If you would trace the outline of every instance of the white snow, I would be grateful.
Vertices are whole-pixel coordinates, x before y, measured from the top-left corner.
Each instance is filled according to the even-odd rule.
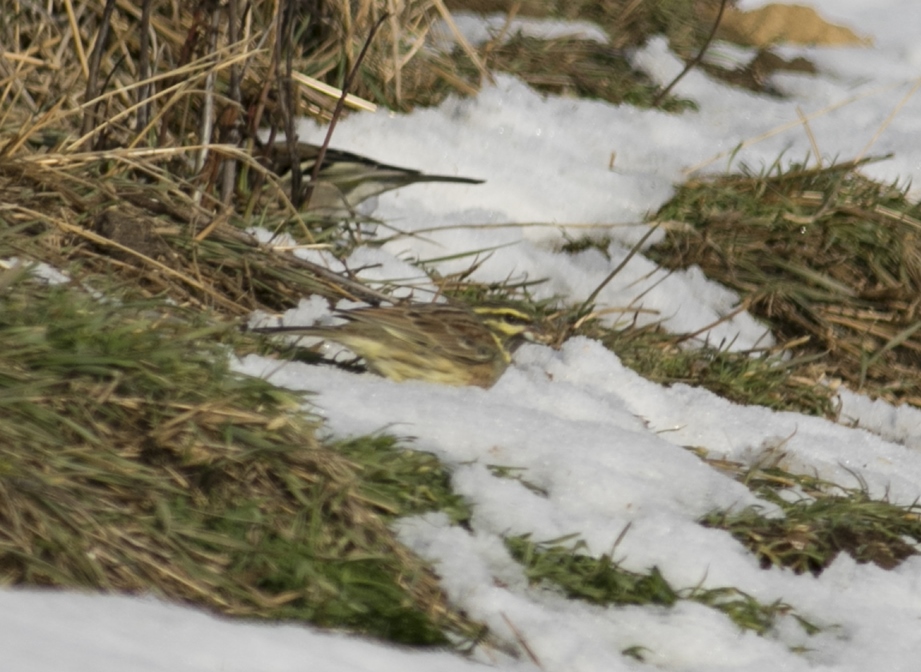
[[[513,646],[523,638],[546,671],[616,670],[849,671],[917,669],[921,642],[921,558],[915,556],[891,572],[841,556],[818,578],[759,568],[757,561],[725,532],[701,527],[695,520],[712,509],[744,506],[757,502],[745,487],[702,462],[685,447],[703,447],[713,456],[751,463],[772,452],[783,453],[782,466],[851,487],[866,483],[871,495],[907,505],[921,496],[921,411],[891,407],[842,390],[843,423],[733,404],[699,388],[654,385],[630,370],[600,344],[580,336],[557,350],[531,344],[518,350],[512,367],[492,390],[447,388],[419,382],[395,383],[370,375],[248,356],[236,368],[292,388],[315,391],[314,407],[337,438],[382,431],[415,438],[409,446],[434,453],[452,469],[454,486],[473,506],[472,532],[452,526],[440,513],[404,520],[397,527],[402,540],[434,564],[452,601]],[[921,182],[921,103],[913,93],[921,71],[921,4],[903,0],[875,3],[812,0],[809,4],[875,40],[873,48],[784,48],[785,55],[803,54],[818,64],[820,74],[779,76],[774,83],[792,97],[779,100],[733,90],[693,70],[674,92],[696,101],[700,110],[678,115],[540,95],[505,75],[474,99],[449,101],[404,117],[383,112],[350,116],[338,126],[334,146],[428,172],[484,178],[484,185],[424,184],[381,196],[375,214],[406,234],[356,252],[347,264],[372,280],[413,280],[417,300],[429,299],[434,289],[408,261],[445,258],[477,249],[481,254],[436,263],[443,274],[483,261],[472,277],[485,283],[512,278],[547,279],[533,290],[536,295],[581,302],[621,260],[644,230],[636,223],[663,203],[694,166],[724,171],[735,148],[734,165],[768,166],[779,157],[802,161],[811,148],[796,109],[807,115],[824,158],[848,159],[865,152],[895,156],[865,169],[874,179]],[[446,653],[418,653],[293,625],[271,626],[231,622],[146,599],[0,590],[0,656],[4,669],[29,671],[218,670],[392,670],[539,669],[527,660],[481,653],[477,664]],[[742,632],[718,611],[686,601],[675,607],[597,607],[531,588],[500,540],[521,533],[542,541],[577,533],[592,555],[612,552],[627,570],[646,571],[655,565],[675,588],[735,587],[765,603],[781,600],[822,630],[811,637],[789,616],[767,637]],[[697,331],[733,311],[738,297],[692,270],[667,276],[638,254],[599,296],[599,306],[625,309],[609,317],[614,323],[641,307],[640,321],[660,321],[673,331]],[[766,344],[765,328],[743,312],[708,333],[709,341],[746,348]],[[681,68],[662,40],[655,40],[633,56],[636,65],[664,84]],[[609,259],[596,250],[570,256],[557,252],[564,233],[612,235]],[[284,320],[306,324],[326,314],[325,305],[308,300]],[[490,465],[509,466],[544,494],[493,474]],[[643,647],[644,664],[622,654],[629,647]],[[322,131],[305,123],[300,136],[316,140]],[[304,251],[311,260],[330,263],[321,252]]]

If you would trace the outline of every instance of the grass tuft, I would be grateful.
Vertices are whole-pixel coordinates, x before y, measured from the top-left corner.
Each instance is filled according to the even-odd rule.
[[[410,644],[446,644],[445,632],[471,632],[471,626],[449,610],[431,572],[396,541],[385,523],[389,517],[435,505],[430,493],[443,493],[445,477],[430,456],[410,454],[380,440],[368,447],[362,464],[354,444],[339,450],[316,441],[316,423],[303,413],[304,397],[229,371],[227,346],[242,338],[235,330],[163,302],[127,300],[110,294],[104,303],[70,287],[45,285],[14,267],[0,274],[0,437],[0,580],[7,585],[40,585],[151,593],[232,615],[272,619],[294,619],[371,634]],[[404,492],[393,479],[422,474],[421,485]]]
[[[848,489],[810,477],[791,474],[777,467],[736,472],[760,498],[779,508],[784,515],[765,515],[761,506],[732,512],[714,511],[701,521],[706,526],[727,530],[757,556],[763,568],[785,567],[799,574],[810,573],[817,577],[843,552],[859,563],[872,563],[884,569],[893,569],[918,552],[921,541],[921,505],[915,504],[904,506],[870,498],[865,488]]]
[[[794,614],[792,607],[780,602],[765,606],[751,596],[734,588],[702,589],[698,588],[679,590],[672,587],[655,567],[644,573],[631,572],[624,569],[607,554],[597,558],[579,552],[586,547],[584,542],[571,543],[571,538],[536,543],[526,536],[506,538],[506,545],[513,557],[522,564],[530,584],[562,591],[566,597],[604,606],[613,605],[655,605],[665,607],[672,607],[680,600],[691,600],[716,609],[727,615],[738,627],[764,635],[774,627],[778,618]]]
[[[904,187],[876,183],[857,172],[859,164],[844,163],[828,167],[806,168],[798,165],[757,174],[747,173],[689,182],[657,215],[660,220],[686,223],[686,227],[670,226],[665,240],[650,251],[650,257],[667,268],[683,268],[696,263],[709,277],[738,291],[751,313],[768,321],[777,340],[789,354],[808,364],[810,377],[818,374],[828,382],[843,381],[853,389],[894,402],[921,405],[921,373],[918,355],[921,350],[921,325],[916,314],[917,297],[921,292],[921,260],[916,251],[921,228],[921,206],[908,200]]]

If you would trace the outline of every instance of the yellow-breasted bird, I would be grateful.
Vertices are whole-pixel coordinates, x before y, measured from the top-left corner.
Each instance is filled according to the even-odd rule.
[[[295,160],[300,167],[303,183],[302,194],[306,196],[304,189],[312,189],[309,209],[323,214],[348,216],[355,213],[355,208],[364,201],[387,191],[420,182],[447,182],[471,184],[480,184],[484,180],[453,176],[424,174],[420,171],[385,164],[354,153],[328,148],[325,154],[319,171],[317,184],[311,184],[311,178],[320,150],[319,146],[303,142],[296,143],[293,161],[286,141],[279,141],[261,148],[260,153],[266,166],[282,178],[289,177]]]
[[[524,341],[546,343],[550,340],[535,327],[533,317],[519,308],[501,304],[485,304],[469,308],[452,304],[401,304],[384,307],[370,307],[338,312],[346,321],[343,325],[306,327],[290,326],[256,328],[252,330],[258,333],[313,336],[338,342],[365,360],[368,368],[379,375],[398,381],[413,379],[452,385],[472,385],[489,388],[498,380],[511,361],[511,353]]]

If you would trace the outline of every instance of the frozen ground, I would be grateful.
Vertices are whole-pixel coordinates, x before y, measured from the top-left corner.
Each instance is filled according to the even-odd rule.
[[[727,533],[702,528],[694,521],[708,509],[753,503],[749,490],[701,462],[681,446],[703,446],[714,455],[747,463],[782,443],[787,467],[853,487],[861,477],[873,495],[908,504],[921,497],[921,419],[918,413],[844,394],[844,414],[870,430],[853,429],[811,417],[736,406],[702,389],[655,386],[622,366],[616,356],[589,339],[575,338],[558,351],[538,346],[522,347],[505,377],[491,390],[446,388],[420,383],[395,383],[367,375],[249,357],[237,368],[294,388],[316,391],[315,403],[336,437],[383,430],[414,438],[413,447],[433,452],[453,469],[455,487],[474,507],[472,534],[433,514],[400,523],[401,539],[435,564],[452,601],[512,643],[511,622],[547,670],[731,670],[735,672],[915,670],[921,646],[921,557],[888,572],[841,557],[819,578],[763,569]],[[774,83],[791,96],[782,102],[727,88],[693,71],[675,92],[697,102],[701,110],[677,116],[600,103],[543,97],[502,75],[475,100],[455,100],[405,118],[382,113],[349,117],[338,129],[334,145],[408,167],[487,179],[483,186],[420,185],[381,197],[376,214],[407,235],[354,254],[350,267],[378,264],[366,277],[417,279],[416,298],[424,300],[431,288],[408,261],[437,259],[472,250],[491,250],[474,277],[485,282],[513,277],[546,278],[537,295],[583,300],[643,233],[637,222],[660,205],[695,165],[723,171],[733,148],[777,129],[787,128],[740,150],[733,159],[758,167],[783,156],[801,161],[811,146],[795,111],[802,108],[825,158],[894,152],[894,159],[869,167],[871,177],[921,183],[921,102],[913,94],[921,73],[921,5],[907,0],[873,3],[826,0],[808,3],[875,40],[872,48],[786,48],[819,64],[818,76],[782,76]],[[535,669],[531,663],[481,655],[479,664],[441,653],[413,653],[293,626],[271,627],[225,622],[188,610],[137,599],[5,591],[0,592],[0,656],[4,669],[37,671],[210,670],[390,670]],[[529,533],[537,541],[578,533],[595,555],[608,552],[629,523],[615,554],[629,570],[645,571],[654,565],[677,588],[735,586],[766,604],[781,599],[823,630],[811,637],[789,618],[768,638],[740,632],[723,614],[703,606],[599,608],[531,589],[501,543],[501,535]],[[675,331],[695,331],[733,310],[737,298],[693,270],[662,279],[653,265],[638,255],[599,297],[601,306],[643,308]],[[569,257],[553,251],[564,230],[574,235],[600,228],[614,236],[609,260],[595,250]],[[710,334],[711,342],[732,341],[742,349],[764,341],[764,329],[743,313]],[[681,67],[657,40],[635,56],[636,64],[664,83]],[[515,481],[493,477],[486,465],[514,466],[547,494],[541,497]],[[317,302],[307,301],[285,319],[307,323],[325,312]],[[624,648],[643,646],[646,664],[621,655]],[[467,258],[437,264],[443,273],[470,266]],[[302,135],[317,139],[321,131],[305,126]]]

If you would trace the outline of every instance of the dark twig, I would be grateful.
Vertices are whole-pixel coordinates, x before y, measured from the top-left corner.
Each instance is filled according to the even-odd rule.
[[[580,307],[579,312],[580,315],[587,313],[593,307],[595,300],[604,287],[619,273],[640,249],[653,233],[658,229],[660,222],[655,222],[644,235],[631,249],[627,255],[621,262],[596,288],[583,303]]]
[[[151,70],[149,36],[152,0],[143,0],[139,29],[140,33],[139,56],[139,73],[138,102],[142,104],[138,107],[136,128],[139,134],[147,127],[150,114],[150,105],[147,101],[150,95],[151,85],[149,81]]]
[[[700,63],[715,36],[722,19],[727,4],[727,0],[721,0],[720,7],[710,33],[696,57],[689,61],[681,72],[661,91],[655,96],[651,103],[651,107],[658,107],[659,103],[666,97],[677,83],[692,69]]]
[[[512,622],[504,612],[499,613],[513,634],[525,653],[531,661],[538,669],[543,670],[545,669],[540,660],[520,631]]]
[[[230,67],[229,90],[230,105],[234,113],[226,115],[230,123],[221,127],[221,132],[225,135],[224,142],[236,146],[240,140],[240,132],[238,119],[239,112],[242,108],[241,75],[241,66],[234,64]],[[237,162],[225,160],[223,164],[223,169],[221,191],[221,200],[225,205],[229,204],[233,196],[237,167]],[[239,37],[239,0],[230,0],[228,4],[228,40],[230,44],[236,44]]]
[[[116,0],[107,0],[101,21],[100,21],[98,34],[90,60],[87,82],[84,98],[86,103],[95,100],[100,93],[99,80],[99,72],[111,22],[111,18],[116,6]],[[96,106],[88,106],[83,121],[81,136],[85,136],[97,126],[97,119]],[[79,35],[75,35],[73,39],[79,39]],[[92,142],[88,142],[88,146],[92,146]]]
[[[342,87],[341,93],[331,118],[326,135],[317,155],[311,175],[311,185],[316,185],[319,173],[324,161],[326,152],[337,123],[343,112],[346,99],[356,76],[376,33],[384,22],[389,18],[389,13],[384,13],[372,27],[352,69],[349,73]],[[311,187],[307,194],[303,208],[308,209],[313,191]]]
[[[276,31],[276,57],[277,79],[279,83],[279,110],[282,115],[291,170],[291,195],[295,207],[299,206],[302,175],[299,169],[300,162],[297,158],[296,135],[294,123],[295,109],[293,74],[294,26],[296,3],[292,0],[286,0],[279,13]],[[285,66],[284,77],[280,72],[283,54]]]

